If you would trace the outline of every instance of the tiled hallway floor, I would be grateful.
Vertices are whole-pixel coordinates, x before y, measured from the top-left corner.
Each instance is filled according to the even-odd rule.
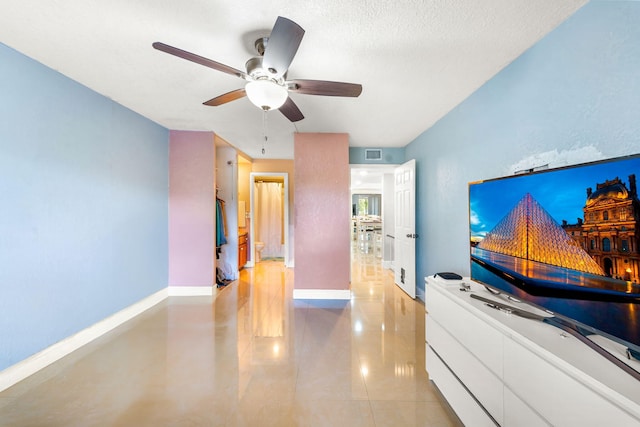
[[[119,328],[0,394],[0,426],[375,426],[459,426],[441,404],[424,370],[424,305],[412,300],[394,285],[391,272],[383,270],[374,256],[355,253],[352,271],[352,300],[343,302],[292,301],[293,270],[284,268],[281,262],[261,262],[256,268],[243,270],[240,279],[219,292],[216,297],[171,297]]]

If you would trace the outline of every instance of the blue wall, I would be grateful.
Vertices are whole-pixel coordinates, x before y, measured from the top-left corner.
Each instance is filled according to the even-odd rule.
[[[469,275],[468,247],[468,182],[512,174],[516,169],[548,163],[553,167],[640,152],[640,16],[640,2],[626,1],[592,1],[502,71],[441,120],[406,147],[406,157],[417,159],[417,232],[420,236],[417,247],[417,279],[419,297],[424,300],[424,276],[440,271],[454,271]]]
[[[0,189],[0,370],[5,368],[71,335],[167,286],[168,232],[168,130],[24,56],[0,44]]]

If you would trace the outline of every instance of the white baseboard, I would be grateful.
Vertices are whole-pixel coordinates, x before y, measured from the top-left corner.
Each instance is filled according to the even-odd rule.
[[[351,291],[348,289],[344,290],[326,289],[293,289],[293,299],[311,299],[334,300],[351,300]]]
[[[112,330],[127,321],[133,318],[167,298],[167,287],[159,291],[73,335],[72,335],[9,367],[0,372],[0,392],[12,386],[90,342]]]
[[[168,286],[168,296],[210,296],[214,295],[215,291],[214,286]]]

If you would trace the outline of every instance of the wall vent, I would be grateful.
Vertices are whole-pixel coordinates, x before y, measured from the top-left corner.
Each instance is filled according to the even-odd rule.
[[[365,149],[365,160],[382,160],[382,150],[380,149]]]

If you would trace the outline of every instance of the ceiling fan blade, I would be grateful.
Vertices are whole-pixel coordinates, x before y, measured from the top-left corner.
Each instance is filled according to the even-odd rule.
[[[289,96],[284,104],[278,110],[288,119],[292,122],[296,122],[304,119],[304,115],[301,112],[297,106]]]
[[[239,99],[246,96],[246,92],[244,88],[240,89],[237,89],[211,99],[203,103],[204,105],[211,106],[217,106]]]
[[[290,92],[312,95],[336,96],[345,97],[358,97],[362,91],[362,85],[349,83],[314,80],[292,80],[286,82]]]
[[[287,71],[297,51],[305,32],[298,24],[284,17],[278,17],[268,40],[264,54],[262,64],[264,69],[269,70],[273,77],[278,78],[282,77]]]
[[[242,78],[247,79],[249,75],[242,71],[217,62],[212,60],[195,54],[160,42],[155,42],[151,45],[156,49],[170,54],[216,70]]]

